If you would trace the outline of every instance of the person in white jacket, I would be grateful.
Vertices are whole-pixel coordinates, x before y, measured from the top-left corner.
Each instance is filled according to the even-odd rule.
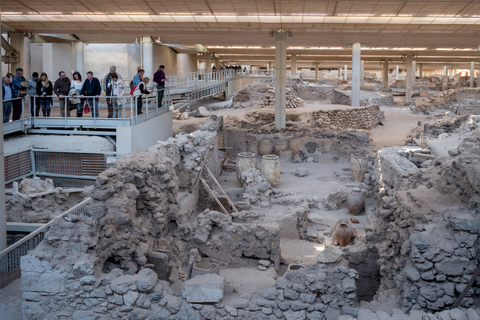
[[[122,118],[122,109],[125,104],[125,100],[124,96],[126,89],[126,87],[122,79],[120,79],[116,73],[111,74],[111,81],[108,86],[109,86],[110,96],[112,96],[111,100],[113,109],[113,118]]]

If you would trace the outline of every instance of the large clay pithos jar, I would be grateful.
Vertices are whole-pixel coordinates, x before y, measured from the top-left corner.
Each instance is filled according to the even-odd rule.
[[[266,179],[269,184],[273,187],[275,187],[280,179],[281,173],[279,158],[277,155],[271,154],[270,154],[262,156],[261,172]]]
[[[242,186],[241,176],[242,172],[248,169],[257,167],[256,166],[256,157],[255,153],[245,152],[240,152],[242,153],[238,153],[237,157],[236,166],[236,176],[238,181]]]
[[[269,140],[262,140],[260,143],[258,148],[259,154],[263,156],[264,155],[270,154],[273,152],[274,148],[274,147],[273,143]]]
[[[351,229],[350,228],[347,224],[341,223],[335,231],[335,235],[338,242],[340,246],[344,247],[348,245],[351,239],[352,233]]]
[[[355,215],[359,215],[362,211],[364,208],[365,198],[360,188],[353,188],[352,192],[348,195],[347,200],[347,205],[349,210],[351,214]]]
[[[364,178],[365,174],[367,170],[368,160],[368,156],[365,156],[352,154],[351,157],[351,163],[352,177],[355,182],[362,182]]]

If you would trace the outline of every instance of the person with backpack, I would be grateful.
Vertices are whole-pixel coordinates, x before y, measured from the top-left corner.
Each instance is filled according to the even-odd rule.
[[[137,107],[137,115],[141,115],[142,113],[143,102],[142,99],[142,94],[151,94],[153,90],[149,90],[148,91],[147,86],[150,80],[148,77],[144,77],[142,81],[139,85],[134,88],[133,97],[134,95]]]

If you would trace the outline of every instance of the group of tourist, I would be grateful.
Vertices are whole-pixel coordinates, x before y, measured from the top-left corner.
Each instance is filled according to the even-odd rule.
[[[53,83],[48,79],[48,75],[43,71],[39,76],[38,72],[33,72],[31,78],[27,81],[23,74],[23,68],[17,68],[15,76],[9,72],[2,80],[3,123],[8,122],[13,110],[12,121],[20,120],[22,111],[22,98],[29,96],[30,115],[38,117],[41,108],[43,117],[50,117],[51,106],[53,102],[53,93],[57,96],[59,100],[61,117],[70,116],[71,110],[76,110],[77,117],[81,117],[90,109],[93,117],[99,117],[98,103],[100,94],[105,91],[108,113],[108,118],[122,118],[122,106],[126,104],[126,100],[124,96],[127,91],[127,87],[115,66],[111,66],[109,72],[105,76],[101,85],[99,79],[93,76],[93,72],[89,71],[85,80],[82,80],[82,76],[78,71],[74,72],[72,82],[63,70],[59,72],[59,78]],[[134,96],[137,107],[137,115],[142,114],[143,101],[142,94],[151,94],[153,90],[148,90],[149,78],[144,76],[144,70],[140,68],[130,84],[130,89]],[[166,79],[164,65],[160,65],[152,80],[157,84],[157,99],[159,108],[163,98]]]

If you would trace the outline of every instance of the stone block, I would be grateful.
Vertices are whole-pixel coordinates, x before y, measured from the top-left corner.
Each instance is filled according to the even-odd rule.
[[[188,302],[195,303],[210,303],[219,302],[223,298],[225,285],[225,278],[215,274],[207,274],[198,276],[185,282],[183,286],[182,293],[183,297],[187,299]]]
[[[137,280],[136,284],[139,292],[147,292],[151,290],[155,285],[157,283],[158,277],[156,273],[152,270],[148,268],[145,268],[140,271],[137,276]]]

